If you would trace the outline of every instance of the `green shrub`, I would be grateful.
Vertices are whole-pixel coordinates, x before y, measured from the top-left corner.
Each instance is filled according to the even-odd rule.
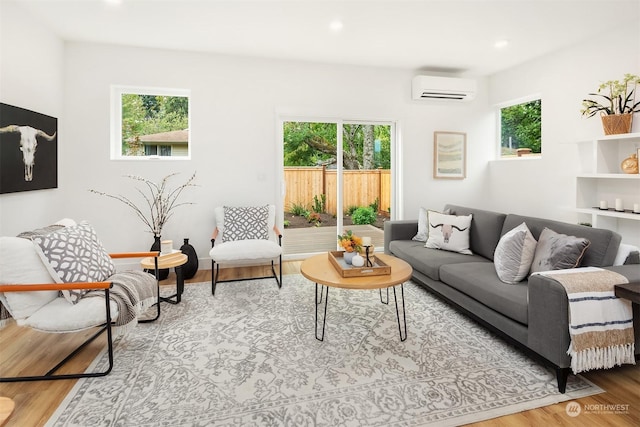
[[[370,207],[359,207],[353,212],[352,217],[352,222],[357,225],[374,224],[377,218],[376,212]]]
[[[307,216],[309,212],[307,208],[303,205],[302,204],[292,203],[292,204],[289,210],[290,213],[296,216],[301,216],[305,217]]]
[[[320,213],[324,213],[326,208],[326,196],[325,194],[321,194],[319,199],[317,195],[313,197],[313,205],[312,210],[315,212]]]
[[[283,223],[284,227],[286,228],[290,226],[290,221],[288,220],[284,220]]]
[[[354,212],[358,209],[358,206],[352,205],[347,208],[346,213],[347,216],[352,216]]]
[[[375,201],[369,205],[373,210],[373,211],[377,213],[379,209],[380,202],[378,197],[376,197]]]

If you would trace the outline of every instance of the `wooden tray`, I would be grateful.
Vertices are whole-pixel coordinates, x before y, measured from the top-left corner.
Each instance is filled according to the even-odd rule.
[[[328,257],[331,263],[341,275],[343,278],[354,277],[361,277],[383,275],[387,275],[391,274],[391,267],[375,256],[373,267],[355,267],[345,263],[343,256],[343,251],[328,251]]]

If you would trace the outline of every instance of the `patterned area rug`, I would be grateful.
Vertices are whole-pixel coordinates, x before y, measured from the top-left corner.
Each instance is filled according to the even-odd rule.
[[[330,290],[324,343],[314,339],[314,284],[299,275],[286,275],[281,291],[272,279],[219,284],[214,298],[208,283],[187,285],[180,305],[163,304],[161,318],[153,324],[140,324],[116,345],[114,370],[108,377],[80,380],[49,421],[49,426],[249,426],[331,426],[458,425],[482,420],[602,392],[580,377],[570,376],[566,394],[557,393],[555,374],[447,306],[413,283],[405,284],[408,331],[408,340],[400,342],[392,292],[390,305],[382,305],[377,291]],[[94,363],[103,367],[107,362],[104,353]]]

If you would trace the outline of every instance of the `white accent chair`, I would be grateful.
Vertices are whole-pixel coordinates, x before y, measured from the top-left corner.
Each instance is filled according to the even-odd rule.
[[[79,332],[86,329],[97,328],[96,332],[71,352],[60,362],[45,374],[7,377],[3,374],[0,378],[0,383],[7,382],[67,379],[106,376],[113,368],[113,334],[112,329],[119,316],[119,306],[114,300],[114,281],[120,280],[125,273],[118,273],[96,280],[89,280],[64,282],[38,252],[35,243],[28,238],[2,236],[0,240],[0,329],[13,321],[18,325],[49,333]],[[103,333],[107,334],[107,348],[109,359],[109,365],[104,371],[63,374],[55,374],[59,369],[76,355],[87,345]],[[139,271],[132,273],[140,277],[141,283],[152,295],[144,301],[140,301],[136,308],[141,312],[156,304],[156,315],[153,319],[140,320],[141,323],[155,320],[161,315],[158,294],[158,283],[152,275]],[[137,258],[152,256],[157,260],[158,252],[123,253],[111,254],[104,253],[99,254],[111,258]],[[74,302],[68,301],[72,293],[83,293],[97,289],[104,294],[104,298],[97,298],[94,292],[90,297],[84,298],[80,297]],[[75,258],[75,268],[84,271],[95,271],[95,265],[86,263],[86,258]],[[83,253],[103,248],[86,246],[85,242],[80,242]],[[73,223],[65,224],[65,229],[70,229],[78,224]],[[119,329],[124,333],[128,326],[124,325]],[[157,261],[154,268],[157,272]],[[133,321],[128,325],[134,325]]]
[[[218,207],[214,209],[216,225],[211,239],[212,247],[209,254],[212,260],[212,294],[215,295],[216,283],[268,278],[274,278],[280,289],[282,285],[282,248],[281,244],[282,236],[275,223],[275,205],[270,205],[258,207]],[[219,268],[221,264],[225,266],[233,267],[244,266],[271,265],[271,275],[267,276],[223,280],[219,280]],[[280,272],[276,273],[275,264],[277,260]]]

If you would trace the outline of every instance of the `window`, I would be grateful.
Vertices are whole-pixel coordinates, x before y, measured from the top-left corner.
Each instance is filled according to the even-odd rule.
[[[541,118],[542,104],[540,96],[535,96],[501,105],[499,109],[500,145],[499,158],[510,158],[519,157],[527,155],[539,155],[542,153],[541,136]]]
[[[119,86],[111,86],[111,159],[189,159],[191,150],[190,135],[190,91],[182,89],[150,88]]]

